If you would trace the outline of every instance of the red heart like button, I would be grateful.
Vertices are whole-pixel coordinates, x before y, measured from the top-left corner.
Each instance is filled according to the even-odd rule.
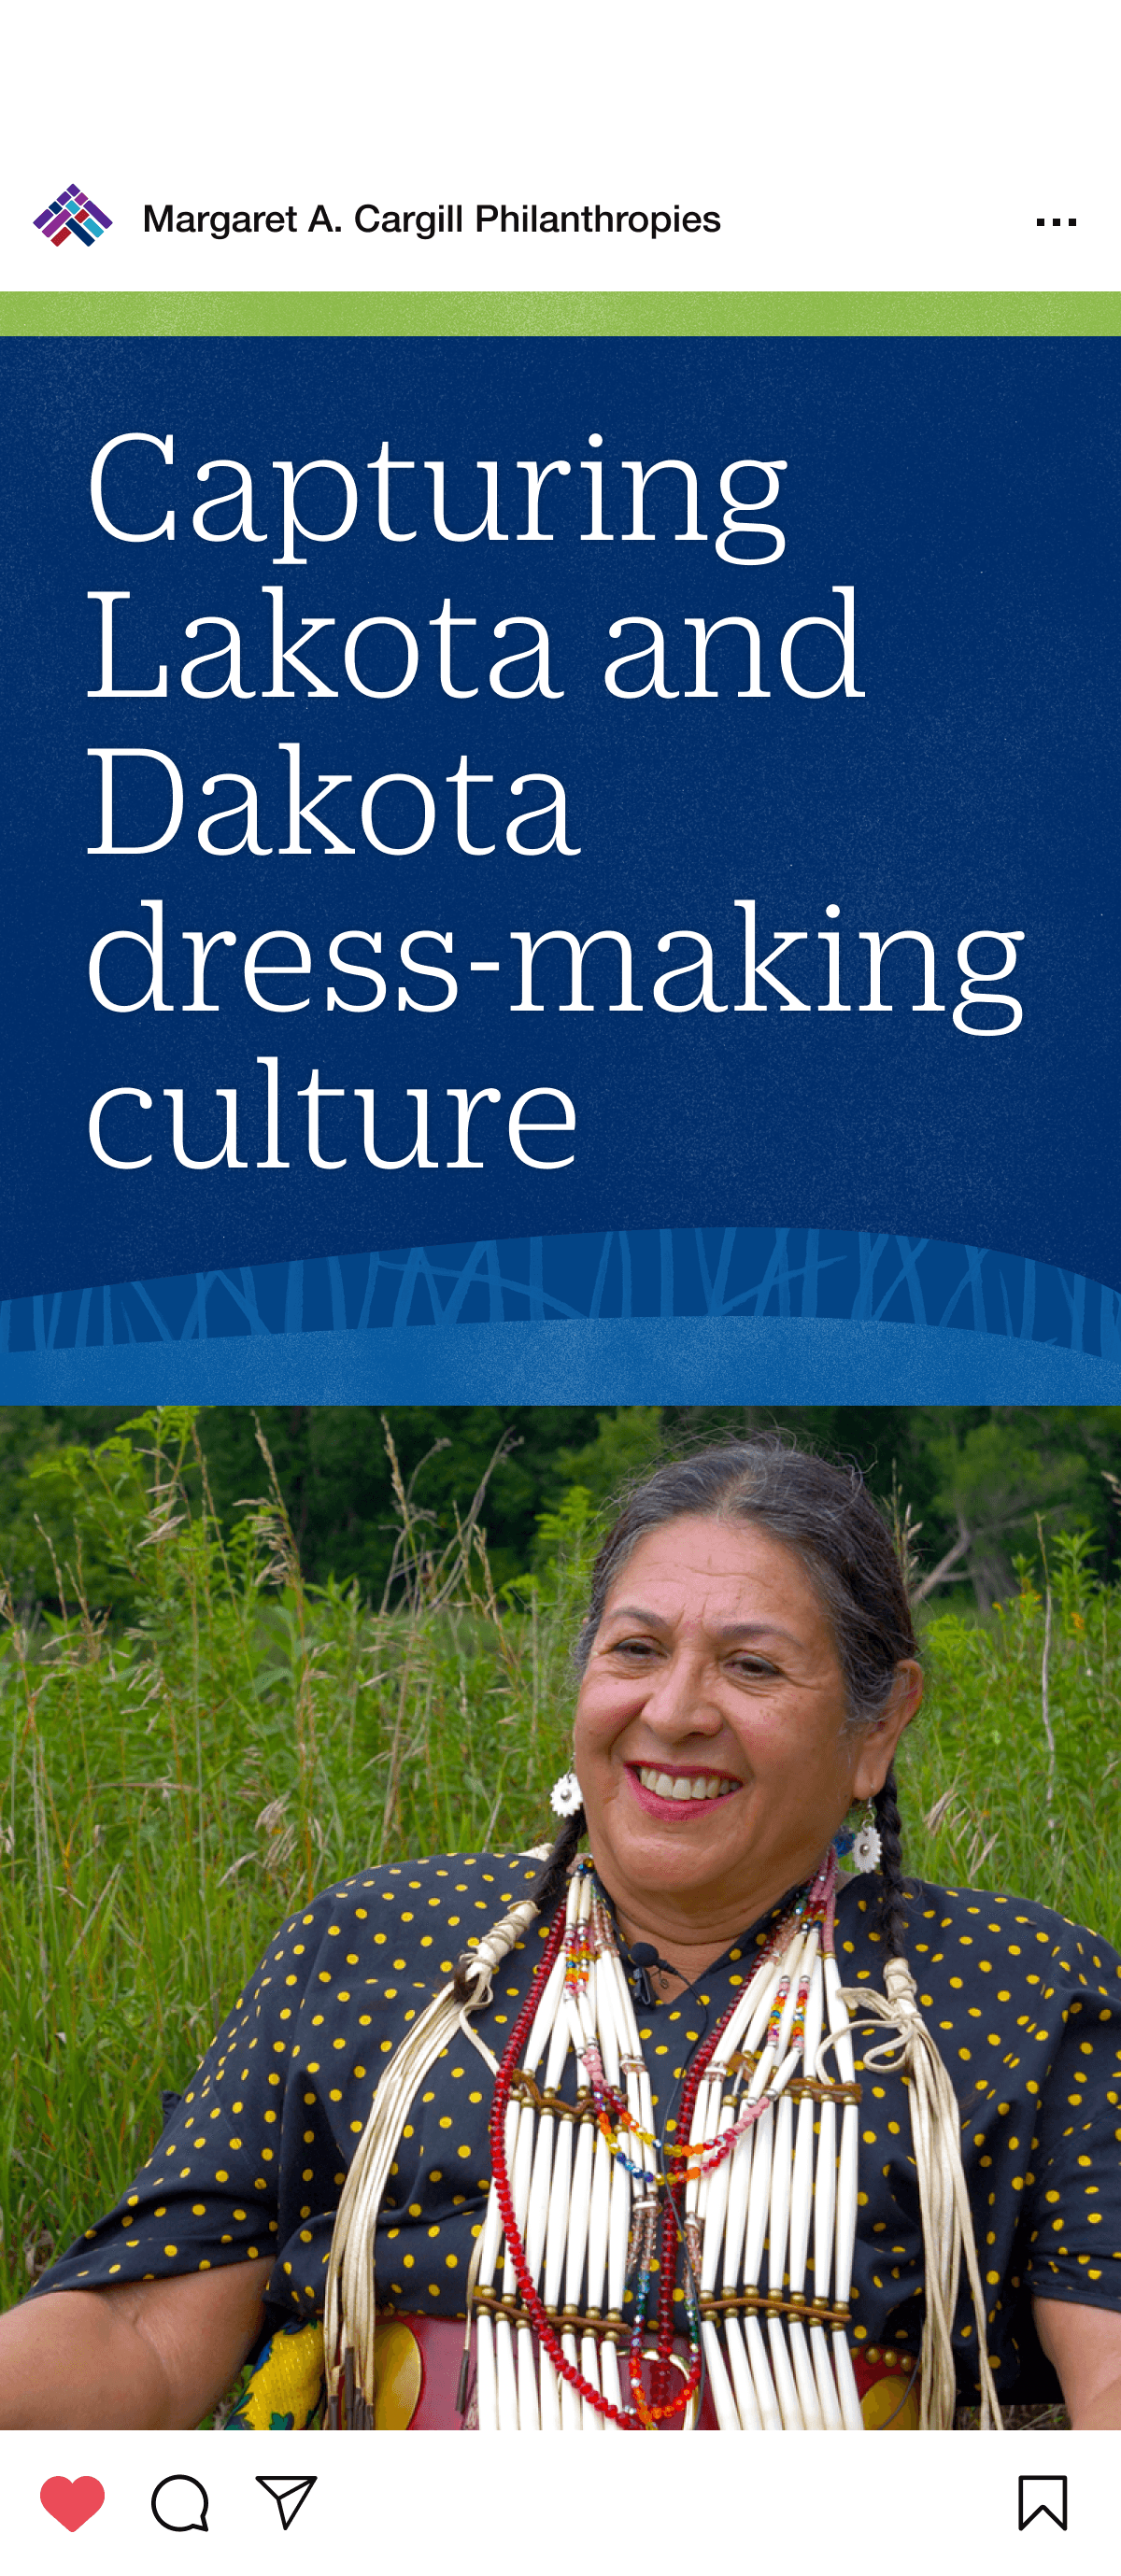
[[[99,2511],[104,2502],[104,2489],[96,2477],[84,2476],[72,2481],[63,2475],[47,2479],[40,2491],[40,2501],[48,2513],[72,2533]]]

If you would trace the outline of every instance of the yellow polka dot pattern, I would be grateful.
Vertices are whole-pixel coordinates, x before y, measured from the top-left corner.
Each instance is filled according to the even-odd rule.
[[[338,2195],[383,2067],[457,1960],[532,1883],[540,1864],[520,1854],[447,1856],[364,1871],[329,1889],[284,1924],[182,2097],[166,2096],[167,2123],[156,2148],[121,2200],[42,2277],[43,2290],[260,2261],[271,2322],[318,2315]],[[1096,1936],[1023,1899],[908,1883],[908,1952],[922,2007],[961,2101],[963,2154],[987,2299],[990,2354],[1003,2400],[1025,2402],[1054,2390],[1030,2321],[1033,2295],[1121,2309],[1121,1979],[1117,1955]],[[466,2278],[489,2187],[489,2070],[458,2034],[414,2101],[388,2185],[378,2235],[377,2292],[382,2308],[463,2317]],[[915,2354],[921,2333],[922,2244],[906,2095],[902,2080],[877,2069],[863,2074],[859,2224],[853,2303],[853,2348]],[[668,2142],[692,2055],[732,2000],[773,1918],[753,1928],[693,1987],[638,2013],[659,2128]],[[837,1956],[846,1985],[883,1982],[875,1880],[844,1880],[837,1912]],[[500,2057],[538,1964],[548,1925],[539,1924],[505,1962],[478,2034]],[[973,2329],[963,2300],[955,2328],[963,2399],[972,2396]]]

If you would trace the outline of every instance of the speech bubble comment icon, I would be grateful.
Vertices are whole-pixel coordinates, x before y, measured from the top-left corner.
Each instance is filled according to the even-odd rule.
[[[99,2480],[91,2476],[84,2476],[72,2481],[64,2476],[54,2476],[45,2481],[40,2491],[40,2501],[47,2512],[70,2532],[74,2532],[99,2511],[105,2500],[104,2490]]]
[[[1067,2479],[1065,2474],[1022,2474],[1019,2479],[1019,2530],[1023,2530],[1039,2518],[1050,2519],[1062,2531],[1067,2531]]]
[[[205,2487],[193,2475],[173,2474],[160,2481],[152,2492],[151,2507],[154,2518],[166,2529],[173,2532],[208,2531],[207,2519],[209,2500]]]
[[[282,2527],[287,2530],[316,2482],[316,2476],[312,2474],[285,2476],[258,2474],[255,2481],[273,2498],[277,2506]]]

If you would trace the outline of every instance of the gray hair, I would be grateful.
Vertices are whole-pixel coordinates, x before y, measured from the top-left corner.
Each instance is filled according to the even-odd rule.
[[[898,1663],[918,1654],[904,1580],[892,1538],[856,1467],[840,1467],[798,1449],[776,1431],[745,1442],[714,1445],[659,1468],[633,1490],[594,1562],[588,1608],[572,1656],[582,1677],[613,1585],[640,1541],[661,1526],[687,1516],[726,1522],[742,1521],[762,1530],[798,1557],[830,1623],[845,1688],[849,1726],[855,1730],[874,1723],[888,1704]]]

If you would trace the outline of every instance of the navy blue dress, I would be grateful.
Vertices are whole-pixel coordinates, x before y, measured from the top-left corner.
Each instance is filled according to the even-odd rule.
[[[257,2261],[270,2325],[319,2314],[339,2192],[387,2058],[467,1948],[533,1883],[540,1862],[517,1853],[445,1856],[363,1870],[286,1920],[122,2199],[51,2266],[30,2295]],[[1002,2403],[1034,2402],[1058,2393],[1030,2322],[1032,2296],[1121,2310],[1121,1962],[1105,1941],[1026,1899],[908,1882],[909,1956],[924,2013],[961,2101],[963,2155],[988,2306],[990,2354]],[[376,2265],[379,2308],[463,2318],[468,2269],[488,2190],[491,2077],[477,2051],[457,2034],[412,2107],[380,2215]],[[922,2241],[903,2079],[873,2070],[862,2075],[860,2199],[851,2338],[855,2351],[917,2353],[922,2325]],[[776,1917],[752,1926],[694,1986],[638,2008],[660,2133],[669,2139],[692,2054],[727,2008]],[[884,1945],[875,1928],[879,1881],[843,1879],[837,1909],[837,1956],[845,1984],[882,1984]],[[504,1962],[477,2030],[501,2057],[549,1932],[542,1920]],[[963,2296],[954,2329],[962,2403],[976,2397],[971,2307]]]

